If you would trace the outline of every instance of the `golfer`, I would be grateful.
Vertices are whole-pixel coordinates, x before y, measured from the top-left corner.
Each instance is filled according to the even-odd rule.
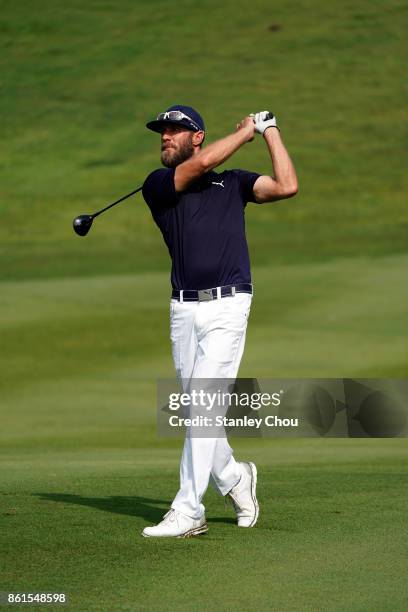
[[[236,130],[225,137],[204,147],[205,127],[202,116],[191,107],[176,104],[158,115],[157,119],[148,123],[146,127],[161,135],[161,161],[164,167],[153,171],[144,182],[143,195],[162,234],[172,261],[171,277],[172,295],[170,306],[170,326],[173,358],[177,375],[185,391],[190,391],[196,379],[236,379],[244,348],[246,330],[253,292],[244,218],[245,207],[248,202],[261,204],[291,197],[297,193],[297,177],[273,114],[265,111],[248,116],[238,123]],[[208,532],[202,500],[210,481],[222,496],[229,496],[236,512],[238,527],[254,527],[260,512],[256,496],[257,470],[252,462],[237,462],[225,435],[214,437],[198,437],[186,435],[180,466],[180,487],[167,513],[159,524],[143,529],[144,537],[188,537]],[[272,176],[241,170],[228,170],[218,173],[213,171],[242,147],[254,139],[255,133],[262,135],[272,160]]]

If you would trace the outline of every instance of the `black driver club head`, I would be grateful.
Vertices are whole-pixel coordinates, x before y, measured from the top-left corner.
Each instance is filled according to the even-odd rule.
[[[142,190],[143,186],[141,186],[124,196],[123,196],[111,204],[100,210],[92,214],[88,214],[80,215],[74,219],[73,224],[73,228],[76,233],[80,236],[85,236],[89,231],[93,223],[93,219],[106,211],[114,206],[127,199],[138,192]]]
[[[92,225],[93,219],[92,215],[85,214],[79,216],[74,219],[73,224],[73,228],[76,233],[81,236],[86,236],[89,231]]]

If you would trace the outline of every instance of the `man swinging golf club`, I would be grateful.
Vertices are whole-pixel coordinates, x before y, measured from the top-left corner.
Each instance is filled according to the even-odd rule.
[[[167,246],[172,260],[170,319],[172,350],[177,375],[185,390],[191,381],[198,379],[235,379],[243,353],[247,323],[252,297],[252,289],[248,249],[245,234],[244,210],[247,202],[264,203],[291,197],[297,193],[297,179],[294,167],[284,145],[273,114],[265,111],[248,116],[238,123],[236,131],[204,148],[205,126],[201,115],[190,106],[173,105],[145,127],[161,134],[161,162],[166,167],[153,171],[144,182],[142,193]],[[254,463],[236,462],[226,436],[212,437],[186,436],[180,467],[180,487],[164,519],[158,525],[144,528],[144,537],[188,537],[208,532],[202,500],[210,481],[221,495],[230,497],[237,515],[238,527],[254,527],[260,512],[256,496],[257,471]],[[214,171],[244,145],[254,139],[255,132],[263,136],[272,160],[273,177],[242,170]]]

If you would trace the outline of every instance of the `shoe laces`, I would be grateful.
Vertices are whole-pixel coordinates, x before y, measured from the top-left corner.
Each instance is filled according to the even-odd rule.
[[[171,509],[164,515],[163,520],[163,522],[168,523],[175,522],[177,519],[176,515],[176,511],[175,509]]]

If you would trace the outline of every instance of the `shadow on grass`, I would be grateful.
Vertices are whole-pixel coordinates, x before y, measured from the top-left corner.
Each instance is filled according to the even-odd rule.
[[[36,496],[40,499],[46,501],[60,502],[64,504],[70,504],[90,507],[102,511],[131,516],[136,516],[144,518],[153,522],[159,521],[168,510],[171,503],[169,500],[155,499],[138,496],[121,496],[99,497],[88,497],[79,495],[64,493],[37,493]]]
[[[159,522],[169,509],[172,502],[168,500],[156,499],[138,496],[113,496],[101,498],[102,497],[89,497],[78,495],[65,493],[36,493],[35,496],[44,501],[61,502],[59,503],[91,507],[102,511],[131,516],[141,517],[148,521],[155,523]],[[235,523],[237,519],[229,517],[214,517],[206,519],[208,523]]]
[[[207,518],[207,523],[221,523],[232,524],[236,525],[237,521],[235,517],[214,517],[210,518]]]

